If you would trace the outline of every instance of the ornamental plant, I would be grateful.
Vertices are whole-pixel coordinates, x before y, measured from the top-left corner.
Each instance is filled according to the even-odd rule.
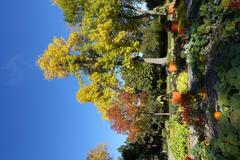
[[[171,31],[171,32],[176,33],[179,31],[179,27],[178,22],[174,21],[175,22],[172,22],[170,27]]]
[[[171,32],[176,33],[177,33],[181,36],[185,35],[184,34],[184,29],[178,24],[180,23],[176,21],[172,21],[174,22],[171,22],[170,27]]]
[[[188,127],[184,124],[181,124],[178,119],[176,115],[171,117],[170,117],[169,121],[170,135],[170,147],[172,152],[175,159],[176,160],[184,160],[187,155],[187,146],[189,142],[189,131]]]
[[[186,94],[188,91],[188,80],[189,80],[187,72],[181,72],[177,78],[176,84],[177,86],[177,90],[182,94]]]
[[[190,124],[191,123],[191,119],[190,115],[191,109],[188,105],[184,105],[183,107],[182,105],[183,112],[182,110],[181,117],[184,123],[185,122],[186,124]]]

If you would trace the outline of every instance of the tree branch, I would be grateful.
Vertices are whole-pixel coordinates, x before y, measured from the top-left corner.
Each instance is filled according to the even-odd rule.
[[[165,15],[165,13],[157,12],[153,10],[148,10],[138,9],[132,6],[128,5],[126,5],[126,4],[122,6],[125,8],[130,9],[143,14],[152,15]]]

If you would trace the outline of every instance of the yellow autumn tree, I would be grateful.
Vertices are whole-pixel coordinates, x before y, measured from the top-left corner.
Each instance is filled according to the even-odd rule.
[[[139,25],[141,21],[140,19],[133,20],[130,16],[138,17],[141,12],[136,12],[136,9],[133,9],[134,5],[131,1],[113,0],[86,0],[53,0],[54,4],[58,5],[62,9],[65,16],[65,20],[71,24],[69,25],[76,25],[77,23],[78,32],[72,32],[67,40],[60,38],[54,38],[52,43],[50,43],[47,49],[37,61],[37,63],[43,72],[46,79],[63,78],[72,75],[81,80],[81,75],[89,75],[88,83],[82,83],[76,97],[79,102],[90,102],[95,104],[100,112],[103,114],[103,118],[107,119],[106,112],[110,107],[111,102],[118,94],[120,90],[133,90],[127,86],[121,86],[116,75],[122,67],[132,69],[134,61],[134,55],[140,51],[140,43],[138,35],[139,29],[143,24]]]
[[[77,100],[80,102],[90,102],[94,103],[102,114],[103,119],[107,119],[106,112],[107,114],[107,110],[111,107],[111,99],[112,99],[117,96],[118,92],[118,80],[116,79],[116,75],[113,73],[99,73],[95,72],[89,76],[89,79],[91,83],[92,84],[88,85],[82,86],[79,90],[77,94]]]
[[[107,145],[103,144],[98,145],[95,149],[91,149],[88,153],[87,160],[111,160],[114,158],[110,157],[110,156],[107,150]]]
[[[72,32],[66,42],[63,38],[54,38],[52,43],[48,47],[48,48],[41,57],[37,60],[37,63],[44,73],[46,79],[61,78],[68,76],[69,74],[73,75],[77,77],[82,73],[88,74],[89,76],[90,85],[82,84],[78,92],[77,97],[78,102],[91,102],[95,104],[100,112],[102,112],[104,120],[106,117],[106,111],[110,106],[110,102],[112,98],[116,96],[119,89],[119,85],[114,70],[115,65],[111,66],[114,68],[104,66],[107,65],[107,60],[103,61],[104,59],[98,56],[95,51],[90,51],[86,52],[84,51],[80,54],[78,54],[79,50],[80,42],[78,34]],[[110,61],[108,64],[111,65]]]
[[[103,67],[107,69],[112,69],[121,63],[122,66],[130,67],[131,63],[131,53],[138,52],[140,47],[138,41],[132,37],[138,32],[137,27],[133,24],[127,24],[128,20],[125,20],[126,24],[122,24],[119,16],[122,11],[122,0],[109,0],[106,4],[106,1],[101,0],[97,1],[93,0],[88,0],[85,5],[86,5],[80,28],[81,33],[87,37],[92,45],[93,49],[98,53],[102,55],[101,58],[98,58],[98,64],[104,65]]]
[[[70,55],[72,44],[67,42],[62,38],[54,38],[52,43],[50,43],[47,49],[44,53],[37,61],[37,63],[43,72],[46,79],[52,79],[56,77],[60,78],[68,76],[70,72],[74,73],[78,71],[79,70],[79,66],[74,62],[77,60],[77,55]],[[70,40],[71,38],[73,36],[70,36]]]
[[[64,13],[65,21],[67,21],[69,24],[74,25],[79,21],[81,13],[81,10],[80,9],[84,2],[84,0],[52,0],[53,4],[55,4],[59,6],[63,12]]]

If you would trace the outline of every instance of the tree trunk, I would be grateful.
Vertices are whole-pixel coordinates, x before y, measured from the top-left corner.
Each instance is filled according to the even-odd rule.
[[[167,57],[163,57],[165,58],[143,58],[146,63],[157,64],[161,64],[159,65],[165,66],[167,63]]]
[[[158,116],[163,116],[161,115],[165,116],[169,116],[171,114],[169,113],[156,113],[153,115]]]

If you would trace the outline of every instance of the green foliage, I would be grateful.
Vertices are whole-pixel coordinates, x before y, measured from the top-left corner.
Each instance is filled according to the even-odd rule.
[[[189,131],[186,125],[182,124],[178,121],[177,116],[173,116],[169,119],[170,137],[170,146],[171,150],[173,153],[175,159],[177,160],[181,160],[185,159],[185,158],[187,154],[187,146],[189,142],[188,140],[189,136]]]
[[[217,139],[213,139],[211,142],[211,144],[208,148],[208,153],[215,156],[218,155],[219,158],[222,159],[237,159],[240,155],[240,151],[239,147],[240,143],[240,136],[239,123],[237,128],[234,127],[230,121],[229,118],[233,114],[227,109],[225,109],[222,115],[220,123],[221,130],[219,135]]]
[[[231,124],[236,128],[234,129],[238,129],[240,126],[239,121],[240,123],[240,109],[236,109],[232,111],[231,110],[230,116],[230,120]]]
[[[125,85],[130,87],[134,89],[136,92],[141,91],[151,92],[153,89],[153,79],[154,75],[153,70],[151,65],[146,63],[141,62],[137,62],[133,64],[133,68],[130,69],[126,68],[122,68],[121,72],[122,78],[124,81]]]
[[[230,103],[232,108],[235,109],[240,109],[240,94],[239,93],[235,93],[235,94],[231,96]]]
[[[159,57],[161,50],[162,44],[161,46],[161,41],[160,36],[161,26],[157,20],[154,20],[149,23],[151,23],[151,27],[146,29],[143,31],[143,35],[141,47],[141,51],[144,55],[144,57],[151,57],[155,58]]]
[[[188,23],[186,12],[187,12],[187,6],[185,6],[185,2],[184,1],[180,1],[178,6],[177,7],[177,14],[179,23],[179,27],[182,28],[183,28],[187,27],[187,23]]]
[[[208,152],[212,155],[217,156],[221,159],[237,159],[240,155],[240,151],[239,147],[240,143],[240,129],[239,131],[240,125],[240,90],[239,83],[240,77],[239,73],[240,67],[240,61],[238,61],[240,54],[239,42],[234,42],[234,40],[226,43],[222,41],[218,46],[225,45],[224,49],[221,47],[216,49],[216,53],[218,51],[221,57],[215,66],[215,70],[218,74],[219,79],[215,87],[215,88],[219,95],[218,102],[222,110],[222,114],[220,124],[220,130],[218,139],[213,139],[210,146],[209,145]],[[229,27],[233,29],[235,27]]]
[[[239,73],[240,67],[240,61],[238,61],[240,54],[240,48],[238,44],[234,45],[235,44],[231,44],[229,48],[229,49],[222,53],[223,58],[221,60],[215,67],[215,70],[218,72],[219,80],[215,87],[216,89],[219,93],[219,104],[222,106],[231,106],[232,109],[239,109],[240,107],[240,82],[239,84],[240,78],[240,71]],[[225,64],[227,63],[228,65]]]
[[[239,22],[239,15],[231,13],[232,15],[228,16],[229,12],[223,9],[222,5],[216,5],[219,3],[216,1],[205,1],[201,6],[199,10],[199,15],[196,19],[195,23],[192,26],[190,30],[191,31],[190,35],[190,39],[188,43],[184,45],[184,50],[182,53],[182,57],[185,57],[187,59],[187,63],[191,66],[194,75],[199,79],[204,75],[205,69],[205,63],[207,59],[206,55],[214,49],[218,45],[220,37],[226,40],[231,37],[237,34],[236,26]]]
[[[204,52],[203,46],[204,46],[208,43],[208,39],[203,35],[199,33],[201,32],[195,32],[193,33],[192,33],[190,41],[184,46],[184,51],[182,52],[182,56],[186,58],[186,62],[191,66],[193,73],[197,78],[201,79],[202,75],[203,77],[204,69],[204,64],[206,60],[206,56]]]
[[[189,15],[188,14],[189,17],[187,18],[191,18],[189,19],[194,20],[199,14],[199,9],[201,6],[201,4],[205,1],[192,1],[192,9]]]
[[[227,159],[237,159],[240,155],[240,151],[239,147],[240,143],[240,139],[239,120],[240,116],[238,115],[240,111],[231,111],[227,108],[225,108],[222,113],[221,119],[220,122],[220,129],[218,137],[216,138],[211,139],[210,142],[204,141],[197,144],[193,147],[191,151],[194,156],[198,159],[210,160]]]
[[[200,85],[208,83],[204,81],[206,76],[206,73],[209,74],[209,69],[206,62],[215,63],[215,70],[219,78],[216,86],[215,86],[218,96],[218,105],[220,106],[222,113],[222,117],[221,117],[218,137],[211,140],[202,141],[194,147],[193,152],[196,159],[212,160],[227,159],[239,159],[240,133],[240,118],[239,114],[240,106],[240,63],[239,31],[239,12],[228,9],[229,1],[224,0],[220,1],[210,1],[201,1],[201,6],[199,9],[198,16],[193,20],[193,24],[189,32],[189,40],[185,45],[181,56],[185,59],[192,69],[194,78],[197,78]],[[191,104],[191,108],[199,108],[200,103],[198,101],[197,105]],[[209,56],[212,61],[208,61]]]
[[[161,153],[163,142],[162,131],[164,127],[164,122],[167,118],[167,116],[155,116],[154,113],[157,113],[162,112],[161,106],[153,97],[149,96],[147,101],[141,112],[138,115],[135,120],[138,127],[138,133],[137,138],[135,141],[131,142],[127,141],[125,145],[121,146],[119,150],[122,155],[123,158],[127,160],[136,159],[146,158],[147,159],[152,159],[149,157],[155,157],[153,156],[159,157],[159,158],[165,156]]]
[[[163,142],[162,133],[161,133],[163,126],[163,122],[159,116],[154,116],[150,114],[142,113],[137,119],[140,128],[139,129],[138,137],[137,137],[136,141],[132,142],[127,141],[126,143],[119,148],[120,153],[121,153],[123,158],[127,160],[136,159],[143,159],[141,158],[152,159],[149,157],[155,157],[153,156],[159,157],[159,159],[165,155],[161,153]],[[146,112],[148,112],[148,109],[146,109]]]
[[[203,33],[204,34],[208,34],[211,30],[211,24],[210,23],[212,22],[207,19],[203,22],[205,23],[201,25],[197,28],[197,32]]]
[[[81,8],[81,4],[82,6],[84,2],[81,0],[53,0],[53,3],[59,6],[59,8],[61,8],[63,12],[65,18],[65,22],[66,20],[70,25],[74,25],[79,22],[79,21],[81,14],[80,9],[82,9],[84,8]]]
[[[228,7],[230,3],[230,0],[221,0],[221,6],[226,7]]]
[[[163,28],[163,26],[160,21],[162,20],[159,18],[154,18],[154,19],[150,21],[150,26],[149,30],[150,28],[154,33],[155,31],[157,35],[157,32],[160,32]]]
[[[186,72],[181,72],[177,78],[176,84],[177,88],[177,89],[180,93],[184,94],[188,92],[188,73]]]
[[[208,152],[207,154],[207,144],[205,143],[208,143],[204,141],[199,143],[198,143],[194,146],[192,147],[190,151],[192,155],[194,155],[195,158],[201,160],[210,160],[209,158],[211,155],[210,156]]]
[[[158,124],[153,125],[151,122],[147,125],[152,126],[152,129],[148,131],[147,130],[140,135],[138,137],[137,141],[133,142],[126,141],[124,145],[123,145],[118,149],[122,156],[124,160],[147,159],[151,159],[154,157],[160,160],[160,159],[164,159],[167,157],[161,152],[162,148],[162,140],[161,133],[159,129],[155,127]],[[148,117],[145,116],[145,118],[150,118],[150,116]]]
[[[227,38],[234,34],[236,31],[235,26],[236,22],[234,21],[227,21],[225,24],[222,34],[222,35],[223,38]]]

